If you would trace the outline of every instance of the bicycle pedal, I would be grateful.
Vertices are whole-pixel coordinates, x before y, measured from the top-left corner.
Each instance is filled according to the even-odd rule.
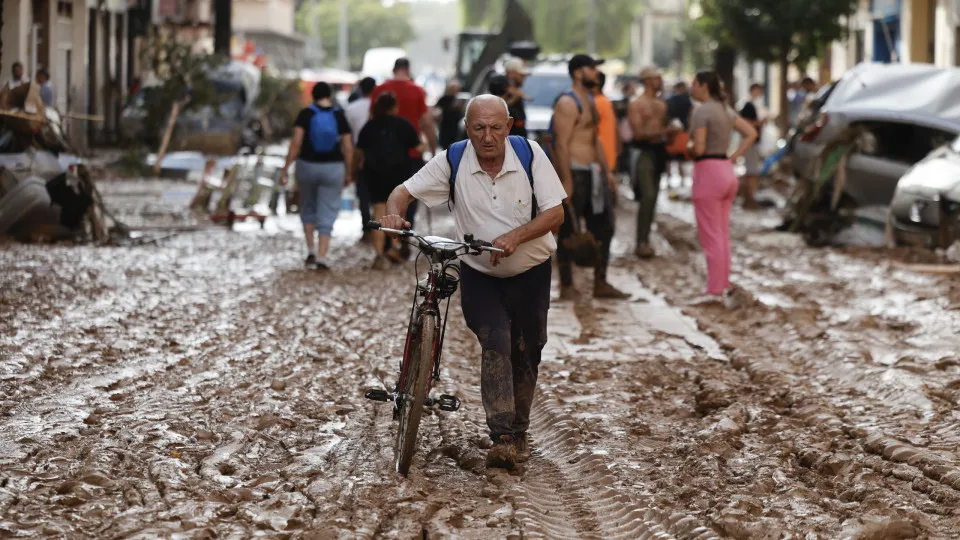
[[[370,400],[382,402],[388,402],[392,400],[392,396],[386,390],[382,389],[368,389],[364,395],[365,398]]]
[[[437,401],[439,410],[450,412],[454,412],[458,410],[461,405],[461,401],[458,397],[450,395],[441,395]]]

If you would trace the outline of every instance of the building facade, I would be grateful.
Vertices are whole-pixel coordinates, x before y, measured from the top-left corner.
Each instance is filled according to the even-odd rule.
[[[72,120],[66,123],[75,144],[82,147],[103,134],[115,130],[128,65],[126,59],[127,9],[126,0],[7,0],[3,4],[4,24],[2,30],[2,83],[10,79],[13,62],[23,63],[27,76],[34,78],[38,69],[44,69],[49,73],[55,94],[55,107],[62,112],[104,116],[104,122]]]
[[[862,0],[857,13],[849,19],[850,37],[845,43],[834,43],[831,49],[831,60],[835,66],[834,77],[838,76],[858,62],[865,61],[884,63],[928,63],[943,67],[955,67],[960,65],[960,0]]]
[[[120,113],[134,84],[144,73],[139,53],[150,35],[160,27],[171,31],[180,39],[194,44],[198,51],[212,51],[212,0],[4,0],[0,73],[0,85],[11,79],[13,63],[20,62],[31,80],[41,67],[49,72],[54,89],[56,109],[68,116],[87,116],[102,117],[102,121],[75,119],[64,122],[71,140],[81,148],[100,143],[108,144],[118,142]],[[303,66],[303,39],[294,32],[295,0],[234,0],[232,18],[236,48],[241,51],[254,47],[267,66],[284,71],[299,71]]]

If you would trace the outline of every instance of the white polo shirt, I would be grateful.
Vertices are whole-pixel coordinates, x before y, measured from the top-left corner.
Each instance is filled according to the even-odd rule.
[[[491,242],[500,236],[530,222],[533,191],[524,169],[510,143],[506,141],[505,156],[502,170],[494,179],[482,170],[472,145],[468,142],[460,164],[455,184],[455,196],[452,207],[456,228],[457,240],[462,240],[465,234],[472,234],[474,238]],[[501,260],[498,266],[491,266],[489,253],[463,257],[463,261],[476,270],[495,277],[508,277],[518,275],[547,260],[556,249],[556,240],[552,233],[548,232],[541,237],[519,246],[514,254]],[[441,152],[403,185],[411,195],[431,208],[448,203],[449,198],[449,185],[450,169],[445,152]],[[537,143],[531,142],[533,153],[532,170],[538,210],[538,215],[561,204],[566,194],[557,174],[545,153]]]

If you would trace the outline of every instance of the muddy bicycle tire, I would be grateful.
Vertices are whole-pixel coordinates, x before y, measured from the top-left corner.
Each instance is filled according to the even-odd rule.
[[[423,315],[413,343],[411,343],[411,352],[405,372],[402,388],[412,399],[404,399],[400,405],[398,430],[395,446],[395,464],[397,472],[406,477],[408,473],[416,447],[419,426],[427,393],[428,381],[433,368],[434,358],[433,352],[438,323],[436,315]]]

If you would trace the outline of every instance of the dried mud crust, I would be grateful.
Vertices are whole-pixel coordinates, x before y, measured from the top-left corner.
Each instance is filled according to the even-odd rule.
[[[194,538],[253,535],[343,537],[420,536],[424,530],[455,537],[505,537],[519,530],[502,490],[450,458],[444,447],[462,448],[476,453],[483,416],[478,401],[466,404],[459,414],[424,417],[423,438],[409,481],[392,473],[394,424],[389,409],[362,399],[363,388],[393,381],[395,362],[401,351],[413,282],[412,271],[372,276],[352,270],[368,259],[346,248],[337,255],[347,269],[324,274],[300,269],[299,241],[294,238],[238,235],[222,231],[173,239],[157,248],[119,250],[17,246],[1,259],[4,296],[0,309],[4,321],[1,401],[0,534],[34,536],[152,537],[179,534]],[[468,368],[474,351],[463,326],[452,325],[448,334],[447,379],[474,383],[479,374]]]
[[[703,538],[698,523],[645,510],[612,484],[608,457],[586,455],[574,436],[581,427],[540,399],[532,429],[539,453],[518,474],[484,468],[485,423],[477,386],[479,349],[454,303],[446,335],[443,377],[436,390],[460,395],[465,404],[457,414],[427,414],[422,421],[420,446],[408,480],[392,472],[394,427],[389,408],[362,399],[363,388],[392,385],[407,323],[414,280],[409,266],[390,273],[356,272],[369,261],[366,249],[340,246],[334,252],[340,268],[325,274],[300,268],[300,240],[286,235],[234,234],[215,229],[202,234],[177,236],[154,247],[115,249],[14,246],[0,258],[0,317],[9,322],[0,336],[0,449],[0,530],[4,535],[43,536],[149,537],[179,535],[194,538],[229,536],[408,537],[416,536],[474,538],[537,536],[664,538],[675,532]],[[576,511],[559,529],[545,527],[567,503]]]
[[[699,517],[721,535],[741,538],[762,538],[771,532],[868,538],[955,537],[960,527],[960,459],[957,454],[956,408],[960,376],[957,305],[949,278],[919,275],[894,267],[883,253],[866,250],[817,250],[789,244],[782,237],[766,242],[752,236],[759,228],[741,225],[734,228],[734,278],[739,287],[736,307],[690,306],[682,309],[726,350],[730,365],[694,353],[686,358],[652,358],[638,362],[614,361],[598,366],[594,359],[564,358],[563,366],[549,367],[545,378],[570,391],[565,408],[585,426],[584,441],[602,445],[616,455],[618,485],[635,486],[640,500],[655,509],[682,506],[697,509]],[[658,218],[659,230],[668,245],[660,259],[640,262],[621,257],[614,263],[622,276],[635,276],[675,305],[683,306],[702,291],[704,277],[694,229],[683,207]],[[592,313],[610,308],[594,303],[580,303],[576,309],[587,336],[596,343],[617,343]],[[634,217],[623,211],[621,224]],[[577,377],[580,387],[565,383]]]

